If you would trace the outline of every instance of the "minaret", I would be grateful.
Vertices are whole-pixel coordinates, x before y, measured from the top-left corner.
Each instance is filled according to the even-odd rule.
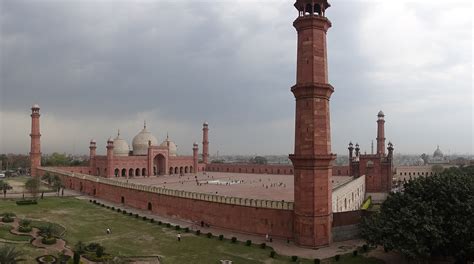
[[[192,171],[193,173],[197,173],[198,169],[198,144],[195,142],[194,141],[193,148],[193,171]]]
[[[330,120],[329,100],[334,89],[328,82],[326,32],[331,27],[331,23],[325,16],[325,10],[330,6],[327,0],[297,0],[294,5],[300,14],[293,24],[298,33],[297,54],[297,69],[296,84],[291,89],[296,99],[295,141],[294,154],[289,156],[294,166],[294,228],[295,243],[301,246],[315,248],[329,245],[331,241],[332,211],[332,163],[336,156],[331,153]]]
[[[384,124],[385,122],[384,117],[384,113],[381,111],[380,110],[377,116],[378,117],[377,124],[377,139],[376,137],[377,143],[377,154],[384,155],[385,153],[385,143]]]
[[[90,142],[90,147],[89,145],[90,152],[90,156],[89,165],[91,173],[93,174],[95,170],[95,166],[96,148],[96,142],[93,138]]]
[[[351,142],[350,141],[348,149],[349,151],[349,176],[352,176],[352,168],[353,154],[354,146],[353,148],[353,143]]]
[[[114,142],[112,138],[113,137],[110,137],[107,142],[107,172],[104,176],[108,177],[109,178],[114,177],[113,161],[114,157],[113,152],[114,146]]]
[[[209,149],[208,132],[208,122],[204,122],[203,125],[203,143],[202,141],[203,147],[202,157],[204,165],[205,164],[208,164],[209,153]]]
[[[35,104],[31,107],[32,112],[31,116],[32,120],[31,127],[31,131],[30,138],[31,136],[30,157],[30,162],[31,176],[38,176],[37,172],[37,168],[41,166],[41,151],[40,136],[41,138],[40,129],[40,120],[39,122],[40,115],[39,111],[40,109],[39,105]]]

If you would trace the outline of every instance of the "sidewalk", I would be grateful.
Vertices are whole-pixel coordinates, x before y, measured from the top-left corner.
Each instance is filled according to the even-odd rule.
[[[318,249],[310,249],[298,247],[292,242],[289,243],[285,240],[273,238],[273,242],[266,242],[264,236],[259,236],[240,233],[225,229],[213,227],[202,227],[197,223],[155,215],[146,210],[142,210],[123,205],[123,204],[114,203],[95,197],[85,195],[78,193],[74,196],[74,192],[69,190],[72,195],[79,199],[86,200],[95,200],[100,203],[127,211],[141,216],[145,216],[150,219],[152,218],[156,221],[160,221],[165,223],[169,223],[173,225],[179,225],[182,229],[187,227],[191,230],[200,230],[202,235],[211,232],[214,236],[223,235],[228,239],[235,237],[240,241],[250,240],[255,244],[265,243],[272,248],[279,254],[289,256],[295,255],[301,257],[311,259],[317,258],[322,259],[329,258],[339,254],[343,254],[350,253],[358,247],[361,247],[365,242],[361,240],[352,240],[341,242],[334,242],[331,246]]]

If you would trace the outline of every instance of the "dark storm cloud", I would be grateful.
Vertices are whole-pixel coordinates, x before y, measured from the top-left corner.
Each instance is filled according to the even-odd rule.
[[[70,151],[64,144],[70,144],[59,131],[73,133],[79,142],[86,142],[90,136],[105,138],[117,128],[133,125],[122,133],[129,138],[133,137],[141,118],[148,118],[161,132],[170,130],[181,145],[191,145],[199,136],[199,126],[204,119],[211,122],[213,148],[229,153],[288,153],[292,151],[294,122],[294,99],[289,89],[295,83],[296,33],[291,25],[297,14],[289,1],[47,1],[0,0],[1,37],[0,42],[0,110],[4,127],[24,116],[18,126],[28,131],[28,106],[36,102],[41,105],[50,129],[50,150]],[[416,153],[428,151],[437,144],[449,146],[460,152],[472,152],[472,116],[468,96],[471,84],[468,67],[472,65],[470,46],[473,39],[466,35],[473,18],[466,15],[466,0],[447,7],[437,3],[333,1],[327,14],[333,23],[328,35],[329,77],[336,90],[331,100],[332,133],[335,152],[343,153],[349,140],[359,141],[367,151],[375,134],[375,115],[381,108],[387,113],[387,137],[396,142],[397,151]],[[23,135],[14,135],[2,127],[2,146],[9,151],[28,148],[28,138]],[[462,129],[451,131],[439,127],[439,120]],[[431,15],[441,7],[446,11],[436,16]],[[450,119],[453,114],[470,122]],[[190,135],[184,131],[195,129]]]

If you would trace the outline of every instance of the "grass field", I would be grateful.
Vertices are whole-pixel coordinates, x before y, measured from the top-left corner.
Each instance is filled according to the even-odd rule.
[[[176,240],[177,231],[157,224],[94,205],[86,201],[73,198],[62,198],[52,197],[40,201],[38,205],[17,206],[13,201],[0,201],[0,212],[13,212],[19,217],[56,223],[66,228],[64,238],[71,247],[79,241],[87,243],[97,242],[103,245],[110,254],[126,256],[137,256],[160,255],[163,263],[218,263],[222,259],[228,259],[238,263],[291,263],[290,256],[278,256],[273,259],[269,257],[271,248],[261,249],[258,245],[246,246],[241,243],[233,244],[228,240],[220,241],[215,237],[209,239],[204,235],[199,236],[182,232],[182,242]],[[343,256],[338,263],[383,263],[377,260],[361,257]],[[29,262],[33,263],[34,257],[39,255],[31,245],[20,245],[19,249],[27,252]],[[112,230],[112,234],[107,235],[105,231],[108,227]],[[298,263],[315,263],[311,260],[303,260]]]

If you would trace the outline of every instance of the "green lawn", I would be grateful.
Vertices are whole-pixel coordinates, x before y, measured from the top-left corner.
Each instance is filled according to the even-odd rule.
[[[10,225],[6,224],[2,224],[1,226],[0,224],[0,238],[5,240],[14,241],[25,241],[25,242],[29,241],[31,237],[27,235],[23,235],[21,236],[10,233],[10,231],[13,227]]]
[[[79,241],[87,243],[97,242],[105,246],[107,252],[114,255],[133,256],[160,255],[163,263],[217,263],[222,259],[228,259],[238,263],[290,263],[290,256],[278,256],[274,259],[269,258],[271,248],[262,249],[255,245],[249,247],[239,243],[233,244],[228,240],[220,241],[215,237],[209,239],[205,235],[197,236],[181,232],[182,236],[182,242],[176,242],[176,231],[154,223],[120,213],[74,198],[64,198],[53,197],[38,201],[38,205],[17,206],[13,201],[0,201],[0,212],[13,212],[19,217],[56,223],[66,228],[64,238],[71,247]],[[375,260],[360,257],[344,256],[338,263],[382,263]],[[23,250],[31,251],[30,245],[22,245]],[[105,231],[109,227],[113,234],[107,235]],[[310,259],[298,263],[313,263]]]

